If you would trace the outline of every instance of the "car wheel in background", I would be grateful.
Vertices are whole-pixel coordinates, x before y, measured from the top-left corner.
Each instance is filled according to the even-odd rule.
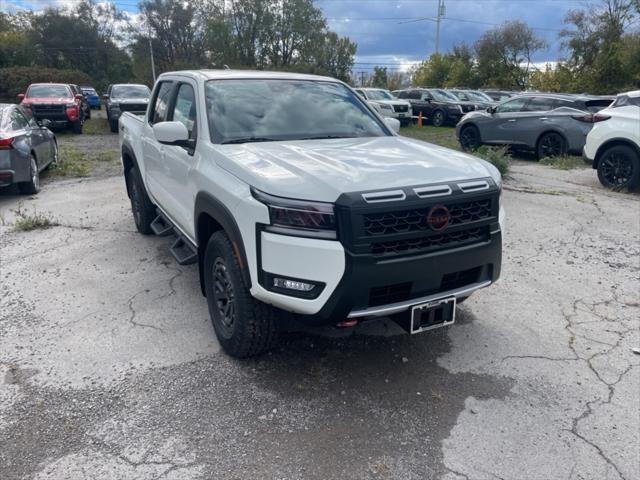
[[[118,122],[117,120],[109,120],[110,129],[112,133],[118,133],[119,129]]]
[[[473,125],[464,126],[460,132],[459,142],[463,150],[468,151],[472,151],[478,148],[481,144],[480,133],[477,127]]]
[[[566,155],[567,151],[567,145],[565,139],[561,134],[554,132],[548,132],[541,136],[538,141],[536,151],[538,159],[549,157],[556,157]]]
[[[73,122],[71,126],[72,132],[78,134],[82,134],[83,132],[83,122],[80,120],[76,120],[78,121]]]
[[[206,247],[204,262],[205,291],[210,315],[216,335],[225,352],[234,357],[243,358],[260,354],[272,347],[277,337],[274,308],[253,298],[243,280],[240,267],[231,242],[223,231],[218,231],[211,236]]]
[[[401,127],[406,127],[411,123],[411,119],[404,119],[400,120]]]
[[[445,116],[444,112],[440,110],[437,110],[433,112],[432,123],[434,126],[439,127],[445,124]]]
[[[40,181],[37,161],[33,153],[30,157],[30,180],[26,182],[22,182],[18,183],[19,191],[23,194],[37,194],[40,190]]]
[[[147,193],[139,171],[137,167],[132,167],[126,173],[126,178],[127,188],[131,203],[133,217],[137,230],[144,235],[148,235],[152,233],[151,224],[157,215],[156,210]]]
[[[91,119],[91,108],[88,108],[85,115],[85,119]]]
[[[618,145],[607,149],[602,155],[599,160],[597,169],[598,177],[602,185],[608,188],[621,189],[627,187],[631,190],[640,184],[640,159],[637,152],[628,146],[622,145]]]

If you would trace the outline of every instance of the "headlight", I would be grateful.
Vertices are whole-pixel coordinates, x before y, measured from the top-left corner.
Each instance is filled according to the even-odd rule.
[[[383,110],[393,111],[393,107],[389,105],[385,104],[379,104],[380,108]]]
[[[275,233],[315,238],[332,239],[337,239],[334,205],[330,203],[314,202],[277,197],[252,189],[252,195],[259,201],[265,204],[269,208],[270,224],[265,230]]]

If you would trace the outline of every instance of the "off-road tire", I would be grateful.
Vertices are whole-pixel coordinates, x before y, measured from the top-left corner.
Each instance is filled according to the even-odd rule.
[[[608,188],[619,190],[624,188],[635,189],[640,183],[640,155],[631,147],[624,145],[617,145],[607,149],[599,158],[597,168],[598,178],[602,185]]]
[[[151,224],[157,215],[155,207],[148,196],[138,168],[134,166],[126,172],[127,191],[129,193],[134,221],[137,229],[141,234],[148,235],[152,233]]]
[[[230,240],[223,231],[218,231],[209,238],[204,257],[204,271],[205,291],[211,320],[218,340],[225,352],[233,357],[244,358],[258,355],[267,351],[274,345],[277,339],[277,332],[275,320],[276,310],[272,307],[253,298],[243,279],[241,269]],[[219,282],[217,269],[224,267],[224,273],[227,277],[227,283]],[[222,305],[230,305],[233,309],[231,320],[222,311]]]
[[[32,154],[30,157],[30,180],[26,182],[22,182],[18,183],[18,188],[21,194],[30,195],[37,194],[40,190],[40,182],[39,177],[38,164],[35,156]]]

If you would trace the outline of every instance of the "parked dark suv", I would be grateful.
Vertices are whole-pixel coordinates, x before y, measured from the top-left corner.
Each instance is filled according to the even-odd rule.
[[[121,114],[126,111],[138,115],[145,115],[151,93],[149,88],[145,85],[137,84],[114,84],[109,86],[107,92],[104,96],[108,121],[112,132],[118,133],[118,120]]]
[[[558,156],[571,152],[580,153],[585,143],[586,136],[596,122],[602,120],[596,113],[607,106],[613,101],[613,97],[533,93],[518,95],[490,109],[468,113],[456,126],[456,134],[463,149],[472,150],[483,144],[496,144],[507,145],[534,150],[539,158]]]
[[[477,109],[476,105],[470,102],[461,101],[451,94],[441,89],[435,89],[416,88],[398,91],[397,98],[407,100],[411,103],[414,116],[422,112],[422,116],[428,118],[434,126],[441,126],[447,124],[455,125],[465,113]]]

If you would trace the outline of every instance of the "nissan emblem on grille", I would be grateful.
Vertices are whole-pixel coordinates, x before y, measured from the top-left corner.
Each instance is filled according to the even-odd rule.
[[[429,212],[426,218],[426,222],[432,230],[437,231],[441,231],[446,228],[449,223],[450,219],[450,213],[448,209],[443,205],[435,205]]]

